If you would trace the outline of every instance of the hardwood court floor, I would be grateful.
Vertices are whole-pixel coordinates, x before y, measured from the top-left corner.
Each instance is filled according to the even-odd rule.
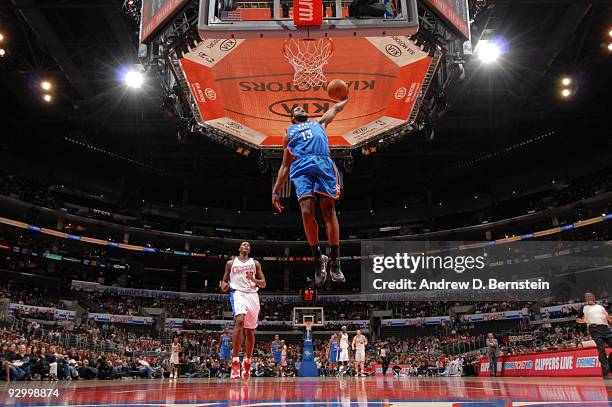
[[[227,380],[205,379],[187,379],[45,382],[17,382],[0,384],[0,406],[32,406],[36,405],[57,406],[73,405],[82,407],[123,406],[155,407],[170,406],[193,407],[199,406],[232,407],[330,406],[337,407],[454,407],[577,406],[612,406],[612,381],[605,382],[598,378],[358,378],[253,378],[247,383]],[[52,397],[41,397],[40,393],[42,389],[58,390]],[[27,395],[29,389],[39,391],[38,397]],[[19,393],[26,393],[25,397],[17,397]]]

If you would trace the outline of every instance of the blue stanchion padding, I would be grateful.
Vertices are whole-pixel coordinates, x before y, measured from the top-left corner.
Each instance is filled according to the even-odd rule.
[[[318,371],[314,357],[312,338],[309,331],[307,331],[306,336],[304,340],[303,355],[300,365],[298,373],[300,377],[318,377]]]

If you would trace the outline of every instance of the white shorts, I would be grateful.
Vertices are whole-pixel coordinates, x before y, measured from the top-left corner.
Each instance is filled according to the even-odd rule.
[[[179,353],[175,352],[172,352],[171,354],[170,363],[173,364],[179,364]]]
[[[349,360],[349,354],[348,349],[341,349],[340,352],[338,360],[340,362],[348,362]]]
[[[358,362],[364,362],[365,360],[365,350],[363,349],[357,349],[355,355],[355,361]]]
[[[233,311],[234,317],[240,315],[244,315],[244,328],[249,329],[256,329],[260,309],[260,305],[258,293],[247,293],[239,291],[232,291],[230,294],[230,301]]]

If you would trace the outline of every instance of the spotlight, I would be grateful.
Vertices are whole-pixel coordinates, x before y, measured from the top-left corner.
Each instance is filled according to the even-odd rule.
[[[612,28],[609,32],[609,36],[612,37]]]
[[[40,85],[42,89],[47,91],[51,89],[52,86],[50,82],[48,81],[42,81],[40,84]]]
[[[566,77],[562,79],[562,85],[565,86],[569,86],[572,82],[571,78],[567,77]]]
[[[6,51],[2,48],[0,48],[0,57],[4,57],[6,55]]]
[[[48,103],[52,101],[52,96],[50,94],[46,94],[43,96],[43,100]]]
[[[562,96],[566,98],[569,98],[567,97],[571,96],[571,91],[568,89],[563,89],[561,93]]]
[[[1,32],[0,34],[0,42],[1,42],[4,40],[4,36]]]
[[[478,51],[478,55],[480,59],[483,63],[488,64],[495,62],[499,57],[501,55],[501,51],[497,45],[493,43],[489,42],[485,42],[485,43],[481,45]]]
[[[144,82],[144,76],[142,72],[139,72],[135,70],[130,70],[125,74],[124,79],[124,83],[129,87],[137,89],[142,87],[142,86]]]
[[[608,48],[609,51],[612,51],[612,43],[610,43],[607,48]]]

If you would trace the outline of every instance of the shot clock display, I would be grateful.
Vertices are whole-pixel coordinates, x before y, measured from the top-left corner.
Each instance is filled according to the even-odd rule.
[[[317,297],[317,291],[311,288],[301,289],[301,300],[303,303],[312,304],[316,303]]]

